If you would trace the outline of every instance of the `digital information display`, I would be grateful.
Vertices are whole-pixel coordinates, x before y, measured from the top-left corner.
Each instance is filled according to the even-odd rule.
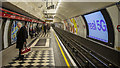
[[[98,11],[93,13],[85,15],[84,16],[88,25],[89,35],[90,38],[96,39],[104,42],[108,42],[108,32],[106,22],[101,12],[102,11]]]

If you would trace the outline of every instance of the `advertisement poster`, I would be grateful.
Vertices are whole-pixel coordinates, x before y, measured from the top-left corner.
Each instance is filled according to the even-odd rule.
[[[70,24],[70,32],[73,32],[73,27],[74,25],[70,20],[69,18],[68,21]]]
[[[66,20],[64,20],[64,23],[67,31],[68,28],[68,25]]]
[[[74,27],[73,31],[74,29],[73,33],[77,34],[78,31],[77,24],[74,18],[71,18],[70,21],[74,24],[73,28]]]
[[[77,34],[81,35],[80,34],[80,27],[82,22],[80,22],[80,20],[79,16],[74,18],[76,22],[77,26]],[[81,29],[81,31],[82,31],[82,30]]]
[[[87,22],[89,31],[89,37],[92,38],[105,42],[108,42],[108,34],[107,25],[105,20],[101,12],[102,11],[97,11],[99,12],[90,13],[92,14],[84,15],[84,16]]]
[[[11,30],[11,44],[14,44],[16,42],[17,38],[16,36],[18,29],[17,25],[18,21],[13,21],[12,27]]]

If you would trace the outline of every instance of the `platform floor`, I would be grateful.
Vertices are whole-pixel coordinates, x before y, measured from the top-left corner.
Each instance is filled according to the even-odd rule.
[[[64,68],[68,67],[69,68],[73,68],[73,61],[74,63],[73,59],[71,64],[71,60],[69,59],[70,55],[69,57],[68,55],[65,51],[63,47],[62,48],[60,41],[59,43],[55,33],[53,29],[51,27],[50,33],[49,31],[46,35],[42,33],[38,37],[30,46],[31,47],[31,51],[23,55],[25,56],[24,60],[18,61],[20,60],[15,59],[19,56],[14,57],[9,63],[4,66],[6,68],[12,68],[25,67],[25,68],[27,67],[31,68],[35,67],[33,68],[46,67],[51,67],[53,68],[58,67],[56,68],[61,67],[59,68],[63,67],[61,68],[65,67]],[[9,59],[9,56],[8,57]]]

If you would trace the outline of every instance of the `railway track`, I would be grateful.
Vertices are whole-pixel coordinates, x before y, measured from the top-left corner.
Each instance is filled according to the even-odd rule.
[[[78,37],[77,36],[75,37],[71,35],[71,34],[66,32],[63,30],[58,28],[54,28],[55,31],[62,42],[69,52],[79,67],[84,68],[115,68],[116,66],[107,60],[103,57],[98,54],[97,54],[93,51],[92,51],[89,49],[83,46],[85,45],[80,42]]]

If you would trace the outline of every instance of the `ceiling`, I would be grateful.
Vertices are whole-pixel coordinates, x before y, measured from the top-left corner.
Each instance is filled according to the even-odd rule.
[[[54,18],[54,22],[59,22],[61,21],[75,16],[84,14],[90,12],[103,8],[106,6],[110,5],[116,2],[61,2],[56,13]],[[44,21],[45,21],[45,16],[44,11],[47,11],[46,4],[46,2],[12,2],[8,3],[4,3],[3,6],[12,10],[23,14],[31,17],[40,19]],[[56,5],[55,6],[55,8],[58,4],[58,2],[53,2],[52,4]],[[52,5],[51,4],[51,3],[52,2],[48,3],[48,6]],[[53,14],[47,14],[51,16]]]
[[[27,12],[26,12],[22,9],[21,9],[16,6],[15,6],[12,4],[8,2],[3,2],[2,5],[3,8],[14,11],[15,12],[19,13],[26,16],[33,18],[38,18],[32,15]],[[9,7],[8,8],[8,6],[9,6]]]
[[[57,11],[55,19],[57,18],[58,20],[58,18],[62,20],[64,20],[75,16],[80,15],[93,11],[103,8],[106,6],[113,4],[115,2],[61,2],[61,3]]]
[[[5,6],[7,8],[11,9],[11,10],[14,10],[23,14],[25,14],[29,16],[31,15],[32,17],[36,17],[37,18],[44,21],[47,19],[45,18],[45,12],[48,11],[47,7],[49,7],[49,6],[54,5],[56,7],[57,2],[3,2],[3,6]],[[22,12],[22,11],[20,11],[20,9],[25,10]],[[10,6],[8,5],[8,3],[11,4]],[[13,5],[11,6],[11,5]],[[9,7],[8,6],[9,6]],[[16,7],[17,7],[17,8]]]

